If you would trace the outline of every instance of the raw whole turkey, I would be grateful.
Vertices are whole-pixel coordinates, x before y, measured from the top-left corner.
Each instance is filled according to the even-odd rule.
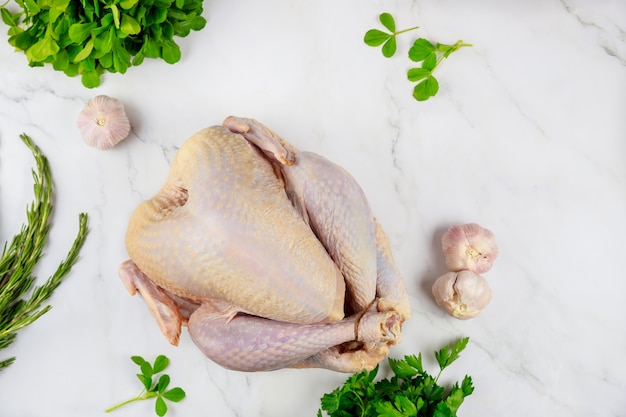
[[[265,371],[288,367],[320,367],[342,372],[354,372],[373,369],[400,339],[402,323],[411,315],[406,287],[392,257],[387,237],[374,217],[362,189],[344,169],[316,154],[297,150],[271,130],[254,120],[230,116],[219,126],[210,127],[195,134],[183,144],[172,162],[169,177],[155,197],[140,204],[130,219],[126,236],[126,246],[130,259],[120,265],[120,277],[130,294],[140,293],[164,335],[174,345],[178,344],[182,326],[186,324],[191,339],[207,357],[226,368],[243,371]]]

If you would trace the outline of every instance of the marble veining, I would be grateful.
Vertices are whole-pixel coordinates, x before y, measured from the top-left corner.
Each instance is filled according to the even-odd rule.
[[[0,416],[93,416],[140,391],[130,355],[169,355],[172,383],[186,388],[188,398],[171,408],[171,416],[282,417],[316,415],[321,395],[344,381],[347,375],[321,370],[288,370],[250,374],[228,371],[205,359],[184,331],[178,348],[167,344],[140,299],[128,296],[117,275],[118,264],[128,257],[123,242],[128,220],[136,205],[155,194],[167,176],[170,161],[186,138],[232,114],[260,119],[300,149],[316,152],[347,168],[362,186],[376,216],[389,235],[396,261],[408,285],[414,317],[405,324],[402,343],[392,349],[392,356],[423,352],[427,367],[435,367],[432,351],[458,337],[470,336],[468,349],[443,377],[446,384],[471,374],[477,389],[460,409],[460,416],[626,416],[626,325],[624,237],[626,228],[626,4],[622,0],[386,1],[361,2],[356,0],[305,2],[282,0],[225,2],[205,0],[206,28],[179,41],[184,58],[175,65],[149,60],[123,74],[105,74],[101,87],[91,90],[51,68],[32,68],[7,42],[6,25],[0,24],[0,237],[4,242],[18,232],[32,197],[32,156],[18,138],[21,132],[29,134],[50,159],[55,183],[55,209],[46,254],[36,271],[41,280],[49,275],[68,250],[78,227],[78,212],[89,212],[91,231],[76,267],[50,300],[54,309],[19,334],[17,341],[0,356],[18,356],[15,364],[0,374]],[[474,221],[494,231],[501,251],[493,269],[486,274],[494,299],[478,318],[462,322],[444,314],[431,299],[430,285],[445,269],[439,239],[449,225]],[[123,101],[132,124],[131,136],[115,148],[104,153],[83,144],[75,119],[85,102],[100,93]],[[406,71],[414,65],[405,56],[413,40],[420,36],[446,44],[461,39],[474,45],[452,55],[437,68],[440,94],[424,103],[413,101]],[[398,28],[420,25],[419,30],[398,37],[398,54],[389,60],[361,41],[366,30],[378,26],[377,15],[385,10],[395,15]],[[119,416],[152,416],[152,403],[137,403],[114,412]]]

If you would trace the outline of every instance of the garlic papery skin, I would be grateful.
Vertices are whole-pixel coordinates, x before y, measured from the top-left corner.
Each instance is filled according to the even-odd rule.
[[[448,272],[437,279],[432,286],[433,297],[438,305],[452,316],[463,320],[475,317],[487,306],[491,299],[492,294],[487,282],[483,277],[469,270],[455,272]]]
[[[88,102],[78,116],[77,125],[85,142],[89,145],[102,150],[106,150],[111,148],[129,135],[130,131],[130,123],[125,112],[124,106],[119,100],[103,95],[98,95]]]
[[[470,270],[478,274],[486,273],[491,268],[493,263],[498,254],[498,248],[495,242],[495,237],[492,232],[474,223],[452,226],[446,231],[442,237],[442,248],[444,255],[446,265],[450,271]]]

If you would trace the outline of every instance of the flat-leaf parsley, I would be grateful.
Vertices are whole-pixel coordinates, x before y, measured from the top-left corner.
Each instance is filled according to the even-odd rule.
[[[378,371],[378,367],[371,371],[364,371],[350,376],[344,384],[321,398],[321,409],[317,412],[317,417],[323,417],[322,410],[332,417],[455,417],[465,397],[469,396],[474,390],[471,377],[466,375],[460,384],[456,382],[449,391],[437,384],[439,378],[443,370],[456,360],[467,345],[469,338],[465,337],[445,347],[434,353],[440,368],[435,378],[423,369],[421,354],[404,356],[404,359],[388,359],[389,365],[394,375],[390,378],[374,382]]]

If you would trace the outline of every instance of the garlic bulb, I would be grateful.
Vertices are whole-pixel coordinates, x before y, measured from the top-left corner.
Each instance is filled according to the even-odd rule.
[[[442,237],[442,247],[446,265],[450,271],[459,271],[467,269],[476,273],[481,274],[487,272],[491,267],[498,254],[498,250],[493,233],[475,223],[453,226],[446,231]]]
[[[487,305],[491,299],[491,291],[485,279],[481,276],[471,271],[465,270],[458,272],[448,272],[437,279],[432,286],[432,291],[435,301],[440,307],[453,316],[459,319],[469,319],[477,316]]]
[[[118,100],[104,95],[98,95],[88,102],[78,116],[77,125],[85,142],[89,145],[102,150],[108,150],[127,137],[130,131],[130,123],[125,113],[124,105]]]

